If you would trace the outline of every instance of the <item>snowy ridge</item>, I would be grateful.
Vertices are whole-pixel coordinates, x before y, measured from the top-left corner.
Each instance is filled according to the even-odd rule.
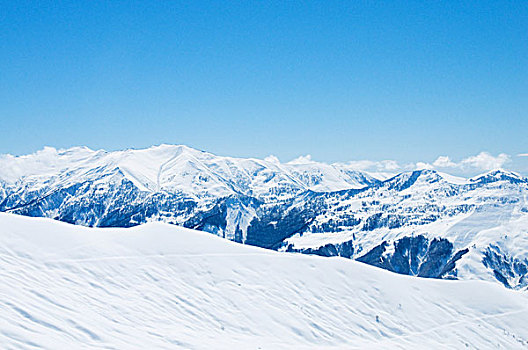
[[[331,165],[313,162],[306,164],[282,164],[274,161],[216,156],[212,154],[181,145],[164,145],[146,149],[109,152],[103,151],[93,151],[85,147],[79,147],[63,150],[58,150],[48,147],[31,155],[17,157],[6,155],[0,157],[0,181],[11,184],[21,181],[30,181],[36,177],[43,181],[48,181],[61,176],[67,171],[76,170],[76,174],[83,179],[89,179],[103,170],[120,171],[141,190],[156,192],[162,191],[173,192],[180,192],[193,196],[217,196],[238,193],[256,196],[264,196],[284,189],[290,191],[333,191],[352,188],[361,188],[378,181],[367,174],[349,169],[344,165]]]
[[[0,309],[0,347],[24,349],[36,348],[55,349],[88,348],[166,349],[243,348],[277,349],[306,348],[330,349],[407,348],[525,348],[528,344],[528,330],[526,316],[527,295],[482,281],[448,281],[414,278],[395,274],[342,258],[327,258],[281,253],[237,244],[200,232],[159,223],[152,223],[129,229],[111,228],[103,229],[80,227],[41,218],[30,218],[0,213],[0,262],[2,274]]]

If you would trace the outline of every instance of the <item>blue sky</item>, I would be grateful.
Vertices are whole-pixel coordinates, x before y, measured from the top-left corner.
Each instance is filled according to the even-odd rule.
[[[184,144],[223,155],[263,157],[273,154],[286,161],[305,153],[320,161],[395,160],[403,164],[420,161],[432,163],[440,156],[447,156],[456,163],[485,151],[494,158],[506,153],[513,169],[528,165],[518,154],[528,153],[528,1],[434,1],[202,2],[66,1],[48,2],[0,1],[0,153],[27,154],[48,145],[60,148],[80,145],[106,149],[139,148],[162,143]]]

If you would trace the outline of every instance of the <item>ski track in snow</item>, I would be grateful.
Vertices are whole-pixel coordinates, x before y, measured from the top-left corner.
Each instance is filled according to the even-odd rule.
[[[444,329],[449,328],[460,325],[467,324],[470,322],[481,321],[489,319],[511,315],[520,314],[526,313],[528,309],[524,308],[516,311],[504,312],[478,317],[469,318],[458,321],[450,322],[436,326],[424,331],[420,332],[408,333],[410,334],[400,336],[396,336],[376,342],[372,343],[371,346],[375,345],[378,346],[384,343],[389,343],[399,339],[405,339],[424,335],[428,334]]]

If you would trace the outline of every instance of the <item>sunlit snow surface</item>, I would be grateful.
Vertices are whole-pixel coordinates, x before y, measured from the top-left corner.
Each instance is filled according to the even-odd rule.
[[[454,281],[423,279],[395,274],[346,259],[282,253],[236,244],[208,234],[159,223],[152,223],[129,229],[92,229],[43,219],[0,214],[0,348],[28,348],[66,349],[91,348],[119,349],[186,348],[206,349],[349,348],[523,348],[528,346],[528,295],[524,292],[508,290],[496,284],[480,281]]]

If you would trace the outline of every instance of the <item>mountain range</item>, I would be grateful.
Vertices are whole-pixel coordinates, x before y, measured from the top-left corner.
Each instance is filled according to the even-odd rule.
[[[29,216],[50,218],[78,225],[102,227],[130,227],[153,221],[160,221],[208,232],[236,242],[281,251],[349,258],[402,274],[433,278],[454,279],[478,279],[494,281],[513,289],[526,289],[528,285],[528,179],[516,173],[500,169],[468,179],[457,177],[431,170],[418,170],[385,177],[358,171],[345,163],[330,164],[311,162],[280,163],[276,158],[250,159],[218,156],[184,146],[162,145],[146,149],[109,152],[79,147],[63,150],[48,148],[27,156],[0,156],[0,211]]]

